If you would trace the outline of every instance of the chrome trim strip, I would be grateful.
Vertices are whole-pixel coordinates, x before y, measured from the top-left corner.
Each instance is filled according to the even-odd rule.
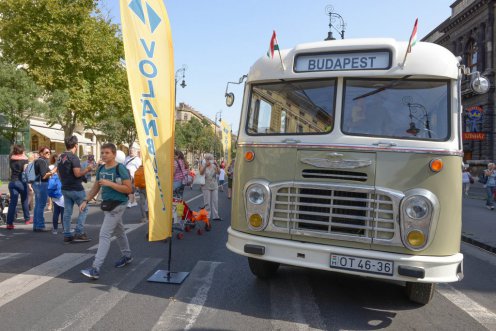
[[[372,160],[349,160],[345,159],[339,160],[333,160],[321,158],[304,158],[300,160],[303,163],[308,164],[314,166],[318,168],[344,169],[350,169],[363,168],[372,165]]]
[[[426,154],[439,154],[453,156],[463,156],[463,151],[459,150],[454,151],[441,149],[429,149],[400,147],[388,148],[383,148],[374,146],[354,145],[344,145],[346,146],[339,145],[317,144],[307,144],[309,145],[301,144],[283,144],[273,143],[269,144],[259,143],[238,143],[237,146],[240,147],[254,147],[277,148],[320,149],[326,148],[327,149],[354,150],[372,152],[384,151],[389,152],[411,153]]]

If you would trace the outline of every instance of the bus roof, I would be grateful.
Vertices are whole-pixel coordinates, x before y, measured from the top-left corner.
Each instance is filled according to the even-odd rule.
[[[458,59],[447,49],[436,44],[425,42],[418,42],[412,47],[412,51],[408,55],[404,66],[402,66],[408,43],[404,41],[397,41],[390,38],[372,39],[353,39],[326,41],[302,44],[290,49],[281,50],[281,56],[285,69],[282,67],[278,52],[274,52],[273,59],[266,56],[259,59],[250,69],[247,81],[272,81],[282,79],[302,79],[332,77],[340,76],[345,77],[402,77],[408,75],[416,77],[426,77],[448,79],[458,79]],[[366,63],[368,58],[375,62]]]

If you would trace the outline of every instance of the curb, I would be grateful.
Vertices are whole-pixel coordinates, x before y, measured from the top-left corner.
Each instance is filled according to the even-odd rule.
[[[464,242],[480,248],[491,253],[496,253],[496,247],[494,247],[479,241],[469,237],[462,235],[462,241]]]

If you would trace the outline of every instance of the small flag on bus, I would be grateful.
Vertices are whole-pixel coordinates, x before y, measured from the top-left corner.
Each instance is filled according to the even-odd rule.
[[[418,18],[416,18],[412,32],[408,43],[407,50],[406,50],[403,62],[400,64],[398,65],[402,68],[403,68],[407,58],[407,55],[412,52],[412,48],[417,42],[417,38],[418,22]]]
[[[279,48],[276,36],[276,32],[274,30],[270,41],[269,49],[267,52],[267,57],[272,58],[274,57],[274,52],[275,50],[279,51]]]

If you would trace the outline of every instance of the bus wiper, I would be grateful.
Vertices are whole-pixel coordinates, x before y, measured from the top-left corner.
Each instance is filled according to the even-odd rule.
[[[375,90],[364,94],[354,98],[353,100],[355,100],[367,97],[371,95],[373,95],[395,86],[402,81],[406,80],[407,79],[413,75],[407,75],[391,82],[387,85],[379,88]]]

